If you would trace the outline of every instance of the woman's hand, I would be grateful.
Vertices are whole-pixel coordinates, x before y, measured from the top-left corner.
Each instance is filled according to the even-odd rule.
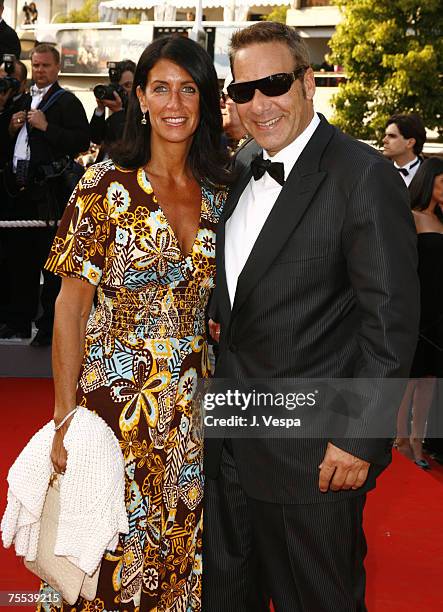
[[[209,319],[208,325],[211,338],[216,342],[219,342],[220,332],[220,324],[215,322],[211,319]]]
[[[66,422],[60,429],[56,431],[54,436],[51,454],[51,459],[54,469],[57,474],[64,474],[66,469],[67,459],[67,452],[65,448],[63,443],[66,432],[69,426]]]

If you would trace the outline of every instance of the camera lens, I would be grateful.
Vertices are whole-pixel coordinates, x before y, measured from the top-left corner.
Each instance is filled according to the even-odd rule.
[[[102,100],[106,98],[107,91],[107,87],[104,85],[98,85],[94,87],[93,91],[94,95],[97,99]]]
[[[0,93],[5,93],[9,90],[14,90],[12,91],[16,92],[19,90],[20,86],[20,82],[16,79],[8,76],[1,79],[0,80]]]

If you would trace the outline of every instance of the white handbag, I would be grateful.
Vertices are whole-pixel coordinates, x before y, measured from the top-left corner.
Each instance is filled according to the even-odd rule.
[[[60,488],[59,478],[51,478],[42,513],[38,544],[37,557],[35,561],[23,561],[26,567],[58,592],[68,604],[74,605],[80,595],[91,602],[96,596],[100,565],[91,577],[72,563],[65,557],[54,554],[60,508]]]

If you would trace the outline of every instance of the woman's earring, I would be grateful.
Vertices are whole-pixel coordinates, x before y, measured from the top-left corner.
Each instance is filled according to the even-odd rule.
[[[144,112],[142,114],[141,124],[144,125],[148,124],[147,123],[146,114],[148,113]]]

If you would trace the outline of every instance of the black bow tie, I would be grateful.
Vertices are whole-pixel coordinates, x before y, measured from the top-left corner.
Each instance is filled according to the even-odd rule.
[[[285,181],[284,164],[281,162],[272,162],[268,159],[264,160],[262,155],[258,155],[251,161],[251,168],[254,180],[258,180],[267,172],[278,183],[283,186]]]
[[[399,172],[404,176],[408,176],[409,175],[411,170],[420,163],[420,158],[417,158],[414,163],[409,166],[409,169],[405,168],[396,167]]]

